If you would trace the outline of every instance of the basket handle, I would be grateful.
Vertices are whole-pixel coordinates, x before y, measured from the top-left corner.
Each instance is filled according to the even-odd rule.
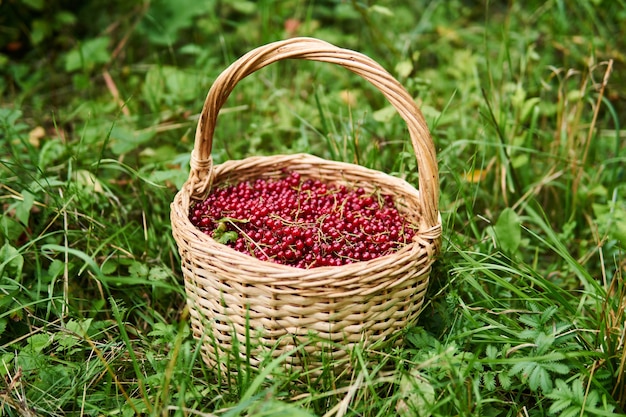
[[[191,161],[191,170],[189,182],[196,185],[210,181],[212,166],[211,152],[214,132],[219,111],[239,81],[256,71],[272,63],[287,59],[303,59],[338,64],[359,75],[380,90],[407,124],[419,171],[419,191],[425,223],[432,227],[438,224],[439,181],[435,147],[423,115],[410,95],[399,82],[395,79],[381,66],[369,57],[354,51],[337,47],[329,43],[313,38],[300,37],[266,44],[247,53],[224,70],[215,81],[209,91],[199,119]]]

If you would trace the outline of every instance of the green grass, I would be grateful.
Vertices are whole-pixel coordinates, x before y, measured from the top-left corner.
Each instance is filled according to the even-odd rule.
[[[599,416],[626,415],[625,330],[626,213],[625,65],[623,28],[625,1],[470,2],[456,1],[190,1],[116,2],[113,9],[92,1],[72,9],[56,1],[44,4],[23,0],[0,3],[0,232],[0,415],[345,416]],[[288,372],[279,361],[267,360],[258,372],[244,366],[230,379],[204,365],[198,343],[191,337],[177,247],[171,235],[169,204],[187,176],[197,117],[212,80],[234,59],[258,45],[287,37],[286,20],[298,21],[298,35],[318,37],[369,55],[395,75],[420,104],[436,141],[440,171],[443,248],[431,277],[428,298],[418,322],[404,332],[402,346],[376,351],[357,349],[350,356],[355,371],[340,378]],[[241,82],[220,116],[213,153],[216,162],[253,155],[304,152],[352,162],[402,176],[417,185],[417,170],[401,119],[391,114],[382,95],[347,71],[325,64],[289,61],[273,65]]]

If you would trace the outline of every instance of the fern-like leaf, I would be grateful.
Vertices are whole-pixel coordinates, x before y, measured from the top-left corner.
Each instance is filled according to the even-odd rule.
[[[553,401],[549,409],[549,414],[561,417],[573,417],[578,416],[582,413],[587,416],[591,415],[602,416],[610,415],[614,407],[611,405],[602,403],[599,394],[596,390],[591,389],[587,395],[582,377],[573,380],[569,385],[566,381],[558,378],[555,382],[556,387],[545,396]]]

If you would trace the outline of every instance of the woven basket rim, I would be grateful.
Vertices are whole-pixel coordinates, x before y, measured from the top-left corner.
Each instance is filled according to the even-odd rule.
[[[265,283],[279,279],[293,278],[295,272],[300,273],[296,280],[303,284],[310,283],[316,285],[318,278],[327,276],[330,270],[337,279],[350,275],[354,272],[342,268],[350,267],[363,269],[364,271],[392,261],[409,253],[419,250],[423,245],[420,240],[432,241],[439,238],[441,231],[441,219],[439,215],[437,224],[427,229],[419,228],[412,242],[406,244],[396,252],[373,259],[340,266],[323,266],[307,269],[261,260],[248,254],[237,251],[227,245],[222,244],[202,232],[192,224],[187,215],[190,203],[194,196],[189,192],[189,188],[184,187],[176,194],[171,210],[176,213],[179,221],[178,225],[184,227],[183,232],[194,234],[199,246],[216,246],[233,258],[239,260],[240,264],[261,265],[273,270],[271,277],[258,277],[258,283]],[[234,160],[229,160],[213,167],[216,173],[225,175],[236,170],[222,171],[232,165],[249,160],[273,160],[277,157],[283,157],[290,159],[344,166],[353,170],[368,171],[387,178],[396,183],[407,187],[407,191],[418,195],[420,191],[415,189],[404,179],[359,165],[340,161],[327,160],[314,155],[303,153],[281,155],[257,156]],[[283,281],[284,285],[288,281]]]

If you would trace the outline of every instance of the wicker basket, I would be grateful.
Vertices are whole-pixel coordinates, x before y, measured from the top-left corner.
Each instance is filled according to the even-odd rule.
[[[328,354],[334,361],[344,357],[354,344],[381,342],[403,329],[418,316],[424,299],[432,263],[439,248],[441,222],[438,211],[439,188],[435,149],[423,116],[411,97],[399,83],[377,63],[362,54],[310,38],[295,38],[266,45],[251,51],[235,62],[217,78],[207,96],[197,128],[189,178],[170,205],[173,232],[181,257],[193,335],[202,341],[202,356],[207,364],[226,370],[236,361],[256,369],[263,359],[284,355],[292,368],[319,361],[319,354]],[[238,82],[250,74],[270,64],[285,59],[303,59],[338,64],[365,78],[381,91],[406,122],[419,168],[419,192],[404,180],[357,165],[326,160],[306,154],[253,157],[213,166],[211,156],[214,130],[219,111]],[[258,260],[217,242],[194,227],[188,218],[191,203],[205,198],[214,185],[277,176],[284,170],[295,170],[305,178],[314,178],[329,182],[360,186],[370,191],[378,190],[393,196],[401,212],[420,228],[413,241],[395,253],[372,260],[345,265],[302,269]],[[319,340],[331,342],[326,345],[319,344]]]

